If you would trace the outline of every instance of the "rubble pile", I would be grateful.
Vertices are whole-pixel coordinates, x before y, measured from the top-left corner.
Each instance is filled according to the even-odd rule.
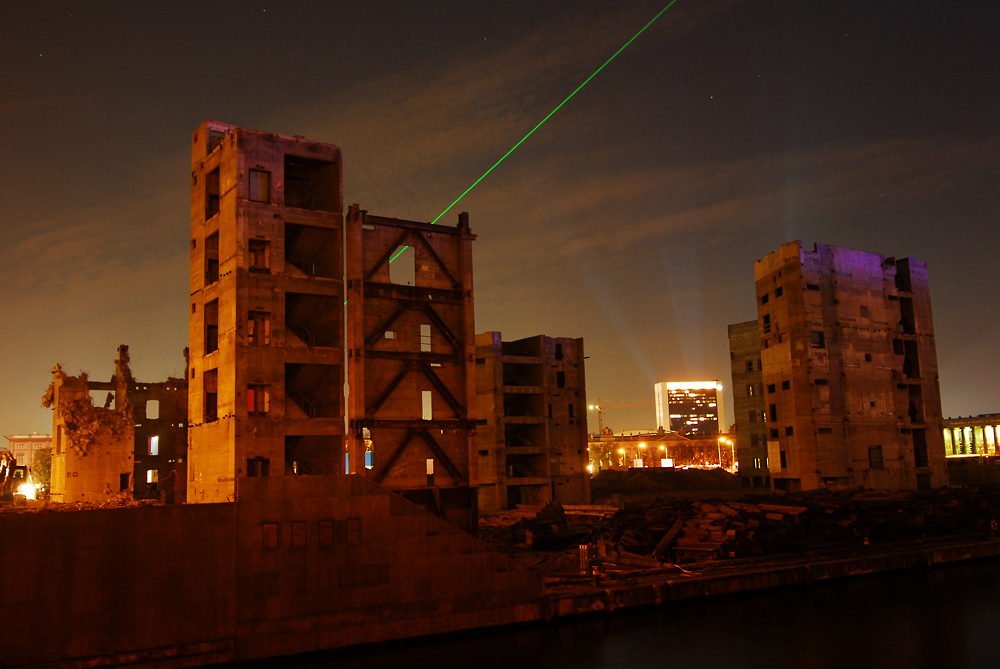
[[[592,515],[588,533],[586,525],[574,524],[572,513],[565,513],[566,525],[548,522],[557,513],[548,506],[534,518],[522,517],[506,528],[495,526],[482,537],[496,544],[532,546],[536,551],[559,548],[574,552],[586,544],[591,562],[625,568],[652,569],[667,565],[795,555],[830,557],[855,554],[867,546],[890,546],[946,539],[983,540],[995,535],[1000,513],[1000,490],[996,487],[961,489],[941,489],[933,491],[876,492],[860,488],[835,492],[825,490],[799,494],[745,496],[735,500],[658,500],[645,507],[627,503],[603,520]]]

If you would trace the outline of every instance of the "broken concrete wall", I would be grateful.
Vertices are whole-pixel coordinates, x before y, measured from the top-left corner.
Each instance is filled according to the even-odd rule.
[[[113,496],[131,490],[134,448],[133,413],[127,397],[118,409],[94,407],[89,392],[87,374],[77,377],[67,376],[58,364],[53,371],[53,380],[43,399],[43,406],[53,409],[53,444],[51,494],[53,500],[63,502],[104,502]]]
[[[138,499],[156,499],[171,503],[182,502],[185,498],[187,447],[187,379],[169,378],[166,382],[146,383],[134,379],[129,364],[129,346],[120,345],[115,363],[115,373],[108,382],[92,382],[86,374],[76,377],[67,376],[58,365],[54,371],[54,378],[43,400],[43,405],[54,409],[52,495],[59,501],[101,502],[116,494],[129,491]],[[91,398],[97,391],[109,391],[103,407],[95,407]]]

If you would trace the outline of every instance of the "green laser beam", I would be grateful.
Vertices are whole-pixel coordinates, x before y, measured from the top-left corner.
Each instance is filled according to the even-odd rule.
[[[430,223],[434,224],[489,174],[563,106],[580,90],[588,83],[657,20],[678,0],[672,0],[593,73],[584,81],[520,140],[454,201]],[[390,264],[409,247],[405,246],[389,260]]]
[[[430,223],[434,224],[500,164],[576,94],[646,30],[678,0],[672,0],[636,33],[593,73],[575,89],[559,104],[481,176]],[[409,246],[405,246],[390,259],[390,263],[400,256]]]

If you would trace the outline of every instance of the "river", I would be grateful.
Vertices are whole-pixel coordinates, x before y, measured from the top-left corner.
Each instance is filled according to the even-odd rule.
[[[529,669],[539,668],[608,669],[759,667],[771,669],[796,668],[1000,668],[1000,562],[992,561],[876,576],[805,587],[773,590],[670,604],[658,609],[620,611],[615,614],[405,641],[261,663],[267,667],[294,666],[304,669]]]

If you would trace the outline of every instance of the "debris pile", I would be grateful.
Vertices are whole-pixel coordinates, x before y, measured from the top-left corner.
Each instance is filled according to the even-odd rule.
[[[667,565],[794,555],[834,556],[855,554],[867,546],[888,546],[954,538],[981,540],[994,536],[1000,515],[1000,489],[993,487],[965,489],[941,489],[933,491],[877,492],[859,488],[835,492],[825,490],[799,494],[744,496],[737,500],[658,500],[647,506],[627,504],[603,521],[593,516],[589,528],[573,523],[573,514],[566,512],[567,524],[549,523],[554,513],[548,506],[535,517],[521,517],[505,529],[499,524],[483,534],[485,539],[497,544],[531,546],[536,550],[557,549],[574,551],[584,544],[591,559],[603,565],[643,569],[658,568]],[[525,531],[534,533],[534,543],[525,540]]]

